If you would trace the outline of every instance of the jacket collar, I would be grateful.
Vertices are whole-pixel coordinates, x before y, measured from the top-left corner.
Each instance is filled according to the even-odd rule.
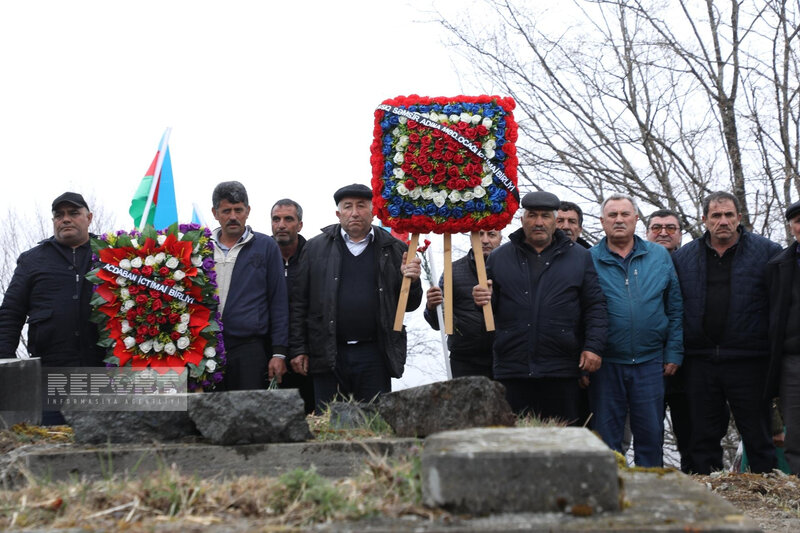
[[[595,246],[598,250],[600,259],[607,262],[610,261],[616,262],[616,259],[612,255],[612,253],[608,247],[607,242],[607,237],[603,237],[601,241]],[[637,235],[634,235],[635,246],[634,247],[632,259],[643,255],[648,254],[647,243]]]
[[[553,249],[557,250],[574,245],[574,244],[561,229],[556,229],[553,236]],[[520,228],[509,235],[509,239],[516,247],[520,248],[526,244],[524,229]],[[528,248],[532,249],[528,244]]]

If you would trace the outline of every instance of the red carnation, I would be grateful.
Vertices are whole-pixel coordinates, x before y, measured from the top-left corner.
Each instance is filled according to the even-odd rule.
[[[150,336],[154,337],[158,335],[159,333],[159,328],[155,326],[153,326],[149,328],[148,332]]]
[[[420,136],[415,132],[414,132],[409,135],[409,140],[413,143],[419,143],[420,141]]]
[[[453,158],[453,162],[457,164],[462,164],[464,161],[464,156],[460,153],[456,153]]]
[[[170,270],[166,266],[162,266],[159,270],[159,274],[162,276],[164,276],[168,275]]]
[[[453,165],[449,167],[448,171],[448,175],[451,177],[455,178],[460,176],[460,171],[458,167]]]
[[[430,177],[426,175],[422,175],[418,180],[419,185],[422,186],[428,185],[430,182]],[[432,168],[432,167],[428,162],[427,166],[431,168],[430,169],[426,168],[426,172],[431,172]]]
[[[154,299],[151,306],[154,311],[161,309],[163,305],[162,301],[159,299]]]
[[[175,341],[179,339],[181,335],[178,331],[174,331],[170,333],[170,338]]]
[[[153,272],[153,268],[150,266],[146,265],[142,267],[142,274],[146,276],[151,276]]]
[[[146,322],[150,324],[154,324],[156,320],[156,316],[153,314],[148,314],[146,318]]]
[[[143,294],[138,294],[140,295],[137,295],[135,300],[137,304],[143,304],[147,302],[148,301],[148,297],[147,296]]]

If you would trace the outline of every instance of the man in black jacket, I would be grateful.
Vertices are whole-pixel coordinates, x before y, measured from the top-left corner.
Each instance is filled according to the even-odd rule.
[[[391,377],[401,377],[406,359],[406,331],[392,331],[403,276],[412,279],[406,311],[414,311],[421,302],[420,259],[415,257],[408,265],[405,260],[408,246],[372,224],[372,190],[365,185],[355,184],[340,188],[334,195],[339,223],[322,229],[322,234],[309,240],[301,253],[298,272],[292,291],[290,309],[290,352],[292,368],[300,374],[310,373],[313,377],[317,410],[320,411],[338,395],[364,402],[372,400],[377,395],[391,390]]]
[[[448,336],[447,341],[452,374],[454,378],[466,376],[481,375],[492,379],[492,346],[495,333],[486,331],[482,310],[475,305],[471,290],[478,282],[474,253],[471,249],[467,255],[453,263],[452,268],[454,333]],[[439,286],[432,287],[427,290],[424,317],[434,330],[440,330],[436,307],[443,303],[443,276],[439,282]],[[479,230],[483,258],[488,257],[492,250],[501,245],[502,233],[498,230]]]
[[[605,301],[589,251],[575,243],[556,227],[556,215],[560,202],[554,194],[541,191],[526,194],[522,201],[522,228],[509,236],[510,242],[501,246],[489,256],[487,266],[491,284],[488,289],[476,285],[472,292],[478,306],[492,303],[497,327],[494,345],[494,377],[506,387],[507,398],[513,410],[518,413],[529,411],[541,418],[556,418],[573,425],[580,425],[579,407],[580,395],[578,381],[581,371],[593,372],[600,368],[602,351],[606,341],[607,319]]]
[[[592,247],[582,236],[583,211],[576,203],[565,201],[561,201],[558,211],[556,221],[557,228],[563,231],[568,238],[586,248]]]
[[[786,216],[795,241],[768,262],[767,269],[767,280],[769,291],[769,326],[770,358],[766,399],[770,400],[776,396],[780,397],[781,414],[786,427],[784,445],[785,456],[793,474],[800,475],[800,326],[800,255],[800,200],[787,207]]]
[[[769,472],[776,466],[776,456],[771,434],[769,404],[764,398],[769,353],[768,334],[768,301],[766,279],[767,262],[780,250],[780,246],[743,228],[740,223],[742,217],[738,198],[727,192],[720,191],[709,194],[703,201],[703,221],[707,229],[704,236],[683,246],[672,255],[680,282],[684,305],[683,327],[685,351],[684,364],[685,384],[689,402],[691,427],[690,450],[690,467],[697,474],[708,474],[723,467],[721,440],[728,431],[729,407],[741,436],[753,472]]]
[[[93,216],[81,194],[66,192],[55,199],[52,204],[54,236],[42,241],[35,247],[21,254],[0,308],[0,358],[15,358],[21,332],[27,317],[28,327],[27,350],[31,357],[41,357],[41,364],[46,367],[73,367],[102,366],[104,350],[96,345],[98,339],[97,326],[89,321],[92,284],[84,278],[91,267],[91,255],[89,227]],[[43,420],[45,424],[64,423],[59,412],[45,411]]]

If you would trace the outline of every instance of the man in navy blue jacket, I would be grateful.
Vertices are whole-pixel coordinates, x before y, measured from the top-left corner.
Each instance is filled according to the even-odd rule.
[[[704,236],[684,246],[673,254],[684,300],[685,376],[692,428],[690,443],[691,467],[695,473],[706,474],[723,468],[721,440],[727,432],[729,419],[729,406],[742,439],[753,472],[769,472],[776,466],[776,456],[771,434],[769,404],[764,396],[769,355],[768,332],[769,303],[766,276],[768,260],[782,249],[779,245],[746,230],[740,224],[742,216],[738,199],[730,193],[720,191],[709,194],[703,201],[703,221],[707,229]]]
[[[264,389],[267,385],[267,378],[280,381],[286,370],[285,358],[288,351],[288,300],[282,259],[279,247],[270,236],[253,231],[246,223],[250,210],[246,189],[240,182],[231,181],[218,184],[212,195],[212,214],[221,225],[213,233],[215,248],[214,254],[227,359],[226,374],[222,385],[228,390]]]

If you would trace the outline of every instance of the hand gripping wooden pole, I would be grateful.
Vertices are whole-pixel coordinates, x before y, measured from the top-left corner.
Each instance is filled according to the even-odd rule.
[[[488,282],[480,238],[479,233],[480,232],[474,231],[471,234],[471,242],[474,255],[479,285],[488,289]],[[487,331],[494,331],[495,328],[491,304],[488,304],[483,307],[484,318]]]
[[[395,331],[401,331],[403,326],[403,321],[409,293],[410,292],[411,278],[403,276],[396,314],[393,329]],[[406,265],[412,262],[416,255],[419,239],[419,233],[412,233],[410,242],[406,258]]]

